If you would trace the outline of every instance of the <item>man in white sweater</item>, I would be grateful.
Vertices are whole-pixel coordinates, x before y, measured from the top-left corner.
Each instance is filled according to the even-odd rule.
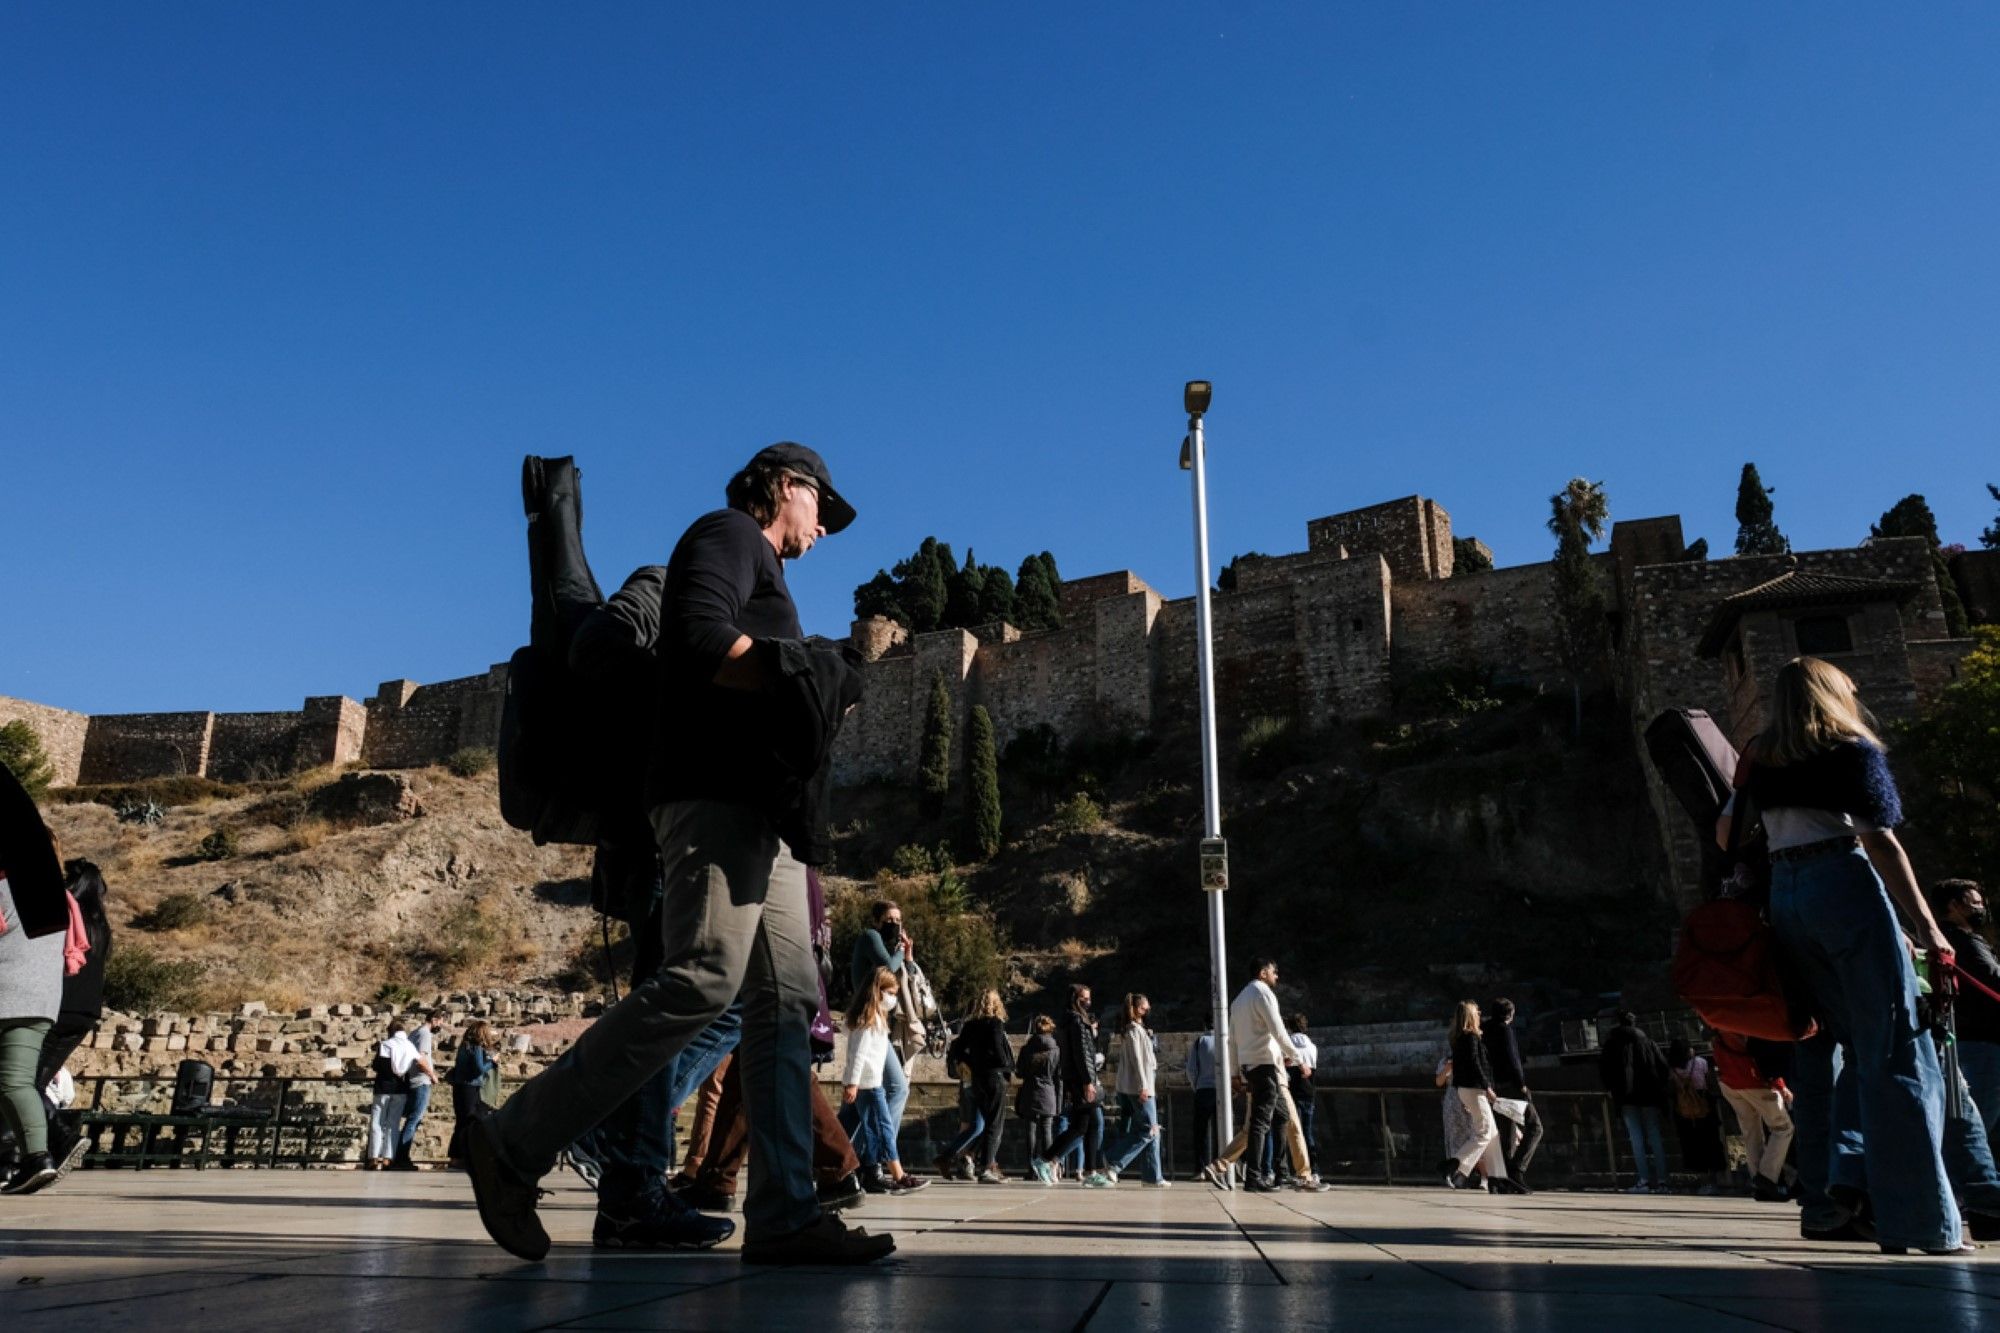
[[[1286,1085],[1285,1068],[1299,1063],[1299,1052],[1291,1041],[1274,990],[1280,972],[1274,959],[1260,958],[1253,962],[1255,974],[1232,1003],[1230,1014],[1231,1037],[1237,1066],[1249,1088],[1251,1101],[1245,1129],[1218,1158],[1203,1169],[1203,1178],[1226,1189],[1229,1168],[1238,1158],[1247,1156],[1249,1177],[1245,1188],[1259,1193],[1277,1188],[1273,1182],[1259,1174],[1267,1139],[1275,1127],[1283,1126],[1292,1155],[1297,1189],[1316,1191],[1325,1188],[1314,1176]]]

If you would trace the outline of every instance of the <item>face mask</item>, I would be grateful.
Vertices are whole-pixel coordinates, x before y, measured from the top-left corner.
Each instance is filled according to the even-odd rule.
[[[886,922],[879,929],[886,948],[893,950],[901,939],[902,929],[900,923]]]
[[[898,1002],[898,997],[893,994],[888,994],[882,997],[882,1011],[886,1014],[891,1013],[897,1008]]]
[[[1976,929],[1984,929],[1988,922],[1989,916],[1988,911],[1983,908],[1977,911],[1968,914],[1969,924]]]

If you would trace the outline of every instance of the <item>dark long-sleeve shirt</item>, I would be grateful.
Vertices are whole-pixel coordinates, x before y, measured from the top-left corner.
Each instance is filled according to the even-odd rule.
[[[1621,1108],[1627,1105],[1660,1107],[1666,1104],[1670,1071],[1664,1055],[1648,1035],[1634,1027],[1618,1026],[1606,1036],[1600,1054],[1600,1071],[1605,1088]]]
[[[764,693],[719,687],[713,680],[739,638],[800,640],[803,635],[779,557],[753,518],[738,510],[719,510],[699,518],[680,539],[667,568],[658,649],[661,662],[662,698],[647,785],[648,802],[703,799],[769,806],[774,798],[772,707]]]
[[[1511,1023],[1497,1021],[1483,1032],[1484,1045],[1489,1059],[1493,1085],[1497,1088],[1522,1088],[1526,1087],[1525,1072],[1517,1040]]]
[[[892,951],[887,948],[880,932],[873,928],[866,928],[857,937],[850,959],[850,978],[852,986],[857,990],[871,983],[877,969],[886,968],[893,972],[901,972],[905,959],[905,952],[900,936],[896,948]]]
[[[1081,1103],[1085,1098],[1085,1089],[1098,1085],[1093,1034],[1080,1015],[1072,1011],[1057,1020],[1056,1037],[1060,1054],[1060,1076],[1065,1095],[1072,1104]]]
[[[2000,1043],[2000,1004],[1969,985],[1961,984],[1957,992],[1956,1024],[1957,1036],[1964,1041]],[[2000,993],[2000,962],[1983,936],[1951,924],[1944,924],[1943,929],[1954,950],[1958,966],[1987,987]]]

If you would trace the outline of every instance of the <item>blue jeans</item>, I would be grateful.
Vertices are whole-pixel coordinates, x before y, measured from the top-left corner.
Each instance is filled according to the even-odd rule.
[[[1983,1122],[1987,1140],[2000,1139],[2000,1043],[1977,1041],[1959,1041],[1958,1046],[1960,1067]]]
[[[863,1091],[855,1103],[842,1105],[837,1118],[854,1142],[857,1154],[862,1163],[900,1161],[900,1129],[910,1090],[898,1051],[892,1044],[888,1050],[879,1091],[883,1099],[886,1133],[886,1154],[878,1159],[871,1159],[861,1152],[859,1135],[867,1131],[863,1124],[861,1102],[868,1090]]]
[[[1141,1178],[1149,1183],[1160,1181],[1163,1177],[1160,1157],[1156,1100],[1120,1093],[1118,1099],[1125,1118],[1125,1133],[1117,1142],[1105,1150],[1107,1165],[1122,1175],[1135,1160],[1141,1161]]]
[[[404,1157],[408,1156],[420,1123],[426,1112],[432,1091],[432,1085],[428,1083],[412,1087],[405,1101],[402,1116],[402,1121],[397,1137],[397,1155]]]
[[[674,1153],[674,1112],[741,1042],[743,1008],[740,1003],[732,1005],[610,1115],[571,1144],[570,1153],[594,1160],[600,1165],[599,1198],[616,1204],[630,1200],[664,1177]]]
[[[970,1150],[985,1133],[987,1122],[977,1103],[972,1084],[968,1082],[961,1082],[959,1100],[960,1122],[964,1126],[947,1145],[941,1155],[945,1158],[954,1160]]]
[[[855,1103],[846,1109],[852,1111],[856,1126],[851,1134],[852,1144],[858,1161],[864,1166],[880,1166],[899,1160],[889,1102],[885,1087],[859,1089]]]
[[[1662,1113],[1659,1107],[1626,1105],[1621,1110],[1637,1173],[1637,1183],[1644,1185],[1666,1185],[1668,1177],[1667,1161],[1662,1138]]]
[[[1827,1215],[1826,1188],[1834,1168],[1836,1047],[1844,1045],[1851,1054],[1852,1100],[1867,1153],[1865,1170],[1880,1243],[1945,1250],[1959,1245],[1962,1228],[1943,1159],[1944,1087],[1934,1042],[1916,1023],[1916,976],[1891,905],[1867,855],[1858,850],[1778,863],[1772,866],[1771,915],[1776,937],[1808,990],[1824,1031],[1798,1046],[1794,1076],[1796,1141],[1807,1226]]]

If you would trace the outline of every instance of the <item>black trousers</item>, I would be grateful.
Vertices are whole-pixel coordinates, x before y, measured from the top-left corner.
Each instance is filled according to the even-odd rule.
[[[1085,1170],[1098,1171],[1103,1167],[1103,1131],[1102,1092],[1096,1101],[1072,1100],[1066,1110],[1067,1126],[1042,1155],[1045,1159],[1053,1162],[1060,1159],[1074,1145],[1080,1142],[1084,1144]]]
[[[1212,1162],[1226,1145],[1216,1140],[1216,1094],[1213,1087],[1194,1090],[1196,1160],[1201,1163]]]
[[[1260,1172],[1267,1142],[1274,1129],[1281,1130],[1291,1119],[1285,1100],[1279,1095],[1284,1075],[1282,1069],[1275,1065],[1258,1065],[1245,1070],[1245,1075],[1250,1091],[1250,1104],[1245,1156],[1246,1170]]]
[[[35,1090],[42,1096],[51,1134],[51,1151],[55,1151],[53,1131],[57,1129],[57,1109],[49,1099],[46,1090],[49,1083],[98,1023],[95,1016],[66,1011],[60,1014],[44,1041],[35,1076]]]
[[[985,1127],[979,1146],[978,1160],[982,1170],[995,1168],[1002,1142],[1006,1117],[1008,1076],[1000,1070],[990,1070],[975,1076],[973,1085],[974,1107],[984,1119]]]
[[[1545,1130],[1541,1118],[1525,1087],[1518,1085],[1496,1085],[1495,1092],[1499,1098],[1524,1100],[1527,1104],[1524,1124],[1518,1126],[1510,1119],[1496,1114],[1503,1156],[1510,1177],[1518,1181],[1529,1166],[1544,1136]]]

